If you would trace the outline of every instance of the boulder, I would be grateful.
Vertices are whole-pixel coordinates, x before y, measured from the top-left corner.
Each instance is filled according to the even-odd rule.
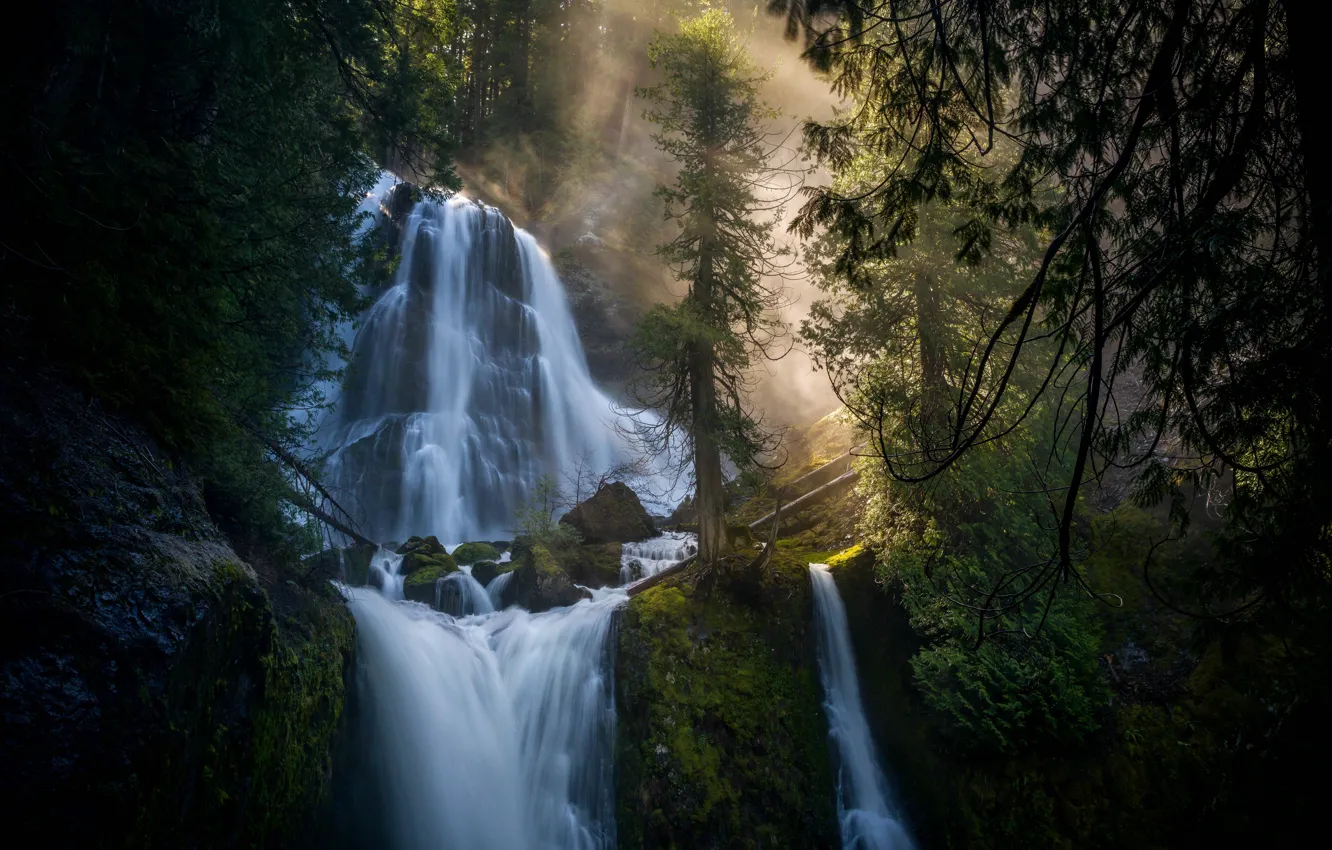
[[[482,560],[497,561],[501,553],[496,547],[489,543],[483,542],[469,542],[458,546],[451,555],[458,564],[474,564]]]
[[[571,605],[582,599],[592,597],[589,592],[576,586],[547,549],[543,546],[535,545],[527,552],[519,566],[512,570],[513,576],[504,589],[499,608],[517,605],[535,613]]]
[[[559,521],[577,530],[585,543],[618,543],[638,541],[656,536],[657,529],[633,490],[621,482],[615,482],[602,486],[592,497],[576,506]]]
[[[500,566],[497,562],[489,560],[476,562],[472,567],[472,577],[480,584],[484,587],[488,585],[501,571]]]
[[[404,595],[406,599],[433,606],[435,601],[435,587],[437,580],[457,570],[455,565],[451,569],[439,564],[433,564],[416,570],[405,577],[403,588]]]
[[[396,551],[404,556],[399,571],[403,576],[410,576],[419,571],[429,569],[438,569],[441,574],[454,571],[458,568],[456,562],[434,535],[424,538],[413,536]]]
[[[572,547],[558,551],[555,556],[562,568],[572,581],[579,585],[594,588],[619,585],[622,544],[616,543],[596,543]]]

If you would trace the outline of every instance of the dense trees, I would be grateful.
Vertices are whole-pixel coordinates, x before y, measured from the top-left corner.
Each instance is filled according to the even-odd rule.
[[[356,285],[373,266],[354,240],[356,210],[376,176],[375,159],[400,161],[452,184],[448,113],[452,83],[441,53],[449,31],[441,4],[389,0],[302,0],[289,4],[67,0],[40,7],[40,19],[6,56],[2,168],[12,214],[0,240],[6,360],[57,363],[92,391],[144,419],[170,448],[189,457],[208,485],[210,505],[223,523],[287,539],[280,501],[293,495],[273,463],[273,448],[298,444],[302,410],[317,405],[324,353],[341,345],[335,326],[361,307]]]
[[[1226,512],[1234,534],[1224,551],[1229,566],[1205,579],[1216,612],[1271,603],[1292,613],[1311,598],[1326,599],[1329,515],[1327,400],[1319,378],[1329,362],[1326,262],[1308,141],[1295,130],[1312,105],[1287,5],[1265,0],[1228,3],[1172,2],[974,2],[793,4],[791,24],[806,27],[810,55],[858,105],[837,122],[809,128],[810,144],[837,170],[865,152],[895,165],[852,194],[832,188],[811,196],[798,221],[803,232],[827,226],[843,239],[836,265],[852,287],[862,289],[866,272],[916,236],[919,204],[945,201],[961,212],[952,229],[957,258],[972,263],[994,254],[1002,230],[1032,224],[1045,228],[1039,261],[1020,290],[960,345],[942,428],[929,425],[927,403],[901,412],[910,447],[879,443],[892,476],[918,482],[942,473],[972,450],[1023,424],[1033,405],[1013,402],[1015,374],[1029,368],[1043,376],[1036,393],[1056,397],[1072,461],[1066,476],[1045,482],[1058,518],[1057,541],[1038,567],[996,589],[978,588],[979,622],[1076,575],[1076,500],[1084,484],[1129,469],[1137,496],[1147,503],[1173,497],[1182,527],[1184,498],[1233,480]],[[865,423],[881,435],[889,416],[870,416]]]
[[[654,437],[666,447],[679,441],[692,462],[701,560],[712,564],[726,551],[723,463],[727,460],[743,471],[771,446],[748,404],[749,370],[756,356],[767,356],[779,329],[771,313],[781,295],[763,275],[774,273],[778,254],[771,237],[771,225],[757,219],[774,205],[759,194],[772,179],[771,146],[761,122],[775,114],[758,100],[758,85],[764,77],[753,65],[726,11],[715,8],[681,22],[679,34],[657,36],[649,51],[662,82],[641,91],[650,105],[646,115],[659,129],[653,139],[679,170],[673,184],[657,190],[666,205],[666,216],[678,225],[678,234],[658,251],[689,291],[678,305],[654,307],[641,325],[636,343],[645,374],[633,389],[640,402],[664,414]]]
[[[1130,744],[1106,764],[1135,764],[1128,788],[1180,788],[1176,805],[1197,819],[1158,815],[1177,844],[1274,828],[1294,835],[1310,807],[1307,787],[1270,778],[1304,773],[1326,753],[1327,665],[1332,509],[1325,372],[1330,362],[1325,164],[1314,148],[1310,4],[1269,0],[1002,2],[799,2],[775,4],[850,105],[835,121],[807,126],[808,146],[834,173],[833,184],[811,193],[796,222],[801,233],[821,236],[814,257],[826,298],[804,333],[871,440],[866,530],[927,645],[915,658],[916,684],[969,750],[1041,753],[1034,731],[1065,744],[1105,721]],[[1119,650],[1127,634],[1157,643],[1159,690],[1131,691],[1109,654],[1100,671],[1094,653]],[[1108,681],[1119,693],[1097,720],[1098,690]],[[1039,808],[1030,790],[1014,793],[1013,807]],[[1137,742],[1150,739],[1152,764],[1142,764]],[[1187,766],[1166,751],[1191,747]]]

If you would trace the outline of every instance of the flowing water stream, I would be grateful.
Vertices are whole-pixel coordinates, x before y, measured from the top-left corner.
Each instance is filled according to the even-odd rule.
[[[377,540],[403,540],[413,534],[461,541],[506,538],[512,535],[514,516],[541,475],[559,480],[577,469],[597,475],[635,458],[630,434],[654,421],[649,414],[622,410],[592,381],[562,285],[550,261],[531,235],[516,227],[497,210],[460,197],[417,202],[401,225],[401,259],[392,283],[363,318],[333,414],[319,424],[318,447],[329,453],[328,477],[367,536]],[[663,499],[679,501],[674,487],[663,486]]]
[[[614,611],[627,600],[626,585],[662,571],[698,551],[693,534],[669,533],[622,547],[620,587],[593,591],[591,599],[536,615],[516,607],[497,610],[513,572],[500,573],[484,588],[466,568],[436,580],[433,607],[403,600],[402,556],[382,549],[371,561],[371,587],[343,588],[360,638],[351,762],[362,794],[350,802],[372,825],[365,841],[394,850],[613,850],[615,846],[613,755],[616,726],[612,659]],[[576,465],[607,470],[629,454],[625,434],[639,423],[614,405],[591,381],[559,279],[534,240],[493,209],[457,199],[417,203],[402,227],[402,260],[394,284],[377,299],[355,340],[353,359],[336,407],[318,434],[331,457],[332,480],[373,538],[400,540],[413,533],[457,541],[508,537],[517,510],[541,475],[559,476]],[[812,566],[825,708],[839,758],[838,798],[845,850],[908,850],[912,845],[895,814],[861,706],[844,610],[826,567]]]
[[[578,463],[595,471],[609,469],[629,453],[624,434],[636,424],[592,383],[559,279],[534,240],[493,209],[459,199],[417,203],[402,227],[402,260],[394,284],[377,299],[356,337],[351,365],[334,412],[321,426],[320,439],[331,455],[331,478],[372,538],[399,540],[417,533],[454,541],[508,538],[517,510],[541,475],[559,476]],[[613,772],[615,724],[612,642],[613,611],[627,599],[624,587],[597,591],[590,600],[536,615],[516,607],[497,611],[510,571],[481,586],[466,568],[436,581],[434,607],[403,600],[402,556],[381,549],[371,562],[371,587],[344,588],[359,637],[351,768],[363,793],[349,804],[374,809],[358,816],[372,824],[363,840],[394,850],[612,850],[616,845]],[[627,546],[623,562],[650,576],[693,551],[692,536],[679,534]]]
[[[837,799],[843,850],[911,850],[914,846],[892,798],[890,787],[881,767],[862,703],[845,608],[831,573],[826,565],[812,563],[810,571],[814,600],[820,678],[825,696],[824,708],[837,761]]]

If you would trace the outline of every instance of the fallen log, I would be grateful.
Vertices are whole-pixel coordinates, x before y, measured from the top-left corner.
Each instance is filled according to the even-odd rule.
[[[858,471],[852,470],[847,472],[830,482],[790,502],[785,509],[787,516],[794,516],[799,510],[821,501],[841,491],[858,479]],[[750,532],[759,532],[763,526],[775,520],[777,515],[775,511],[749,524]]]

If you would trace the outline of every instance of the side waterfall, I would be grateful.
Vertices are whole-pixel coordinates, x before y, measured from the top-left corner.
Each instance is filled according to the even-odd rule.
[[[820,679],[825,695],[824,707],[838,762],[837,796],[843,850],[912,850],[914,845],[893,803],[887,780],[881,768],[862,704],[845,608],[827,565],[811,564],[810,571],[814,599]]]

